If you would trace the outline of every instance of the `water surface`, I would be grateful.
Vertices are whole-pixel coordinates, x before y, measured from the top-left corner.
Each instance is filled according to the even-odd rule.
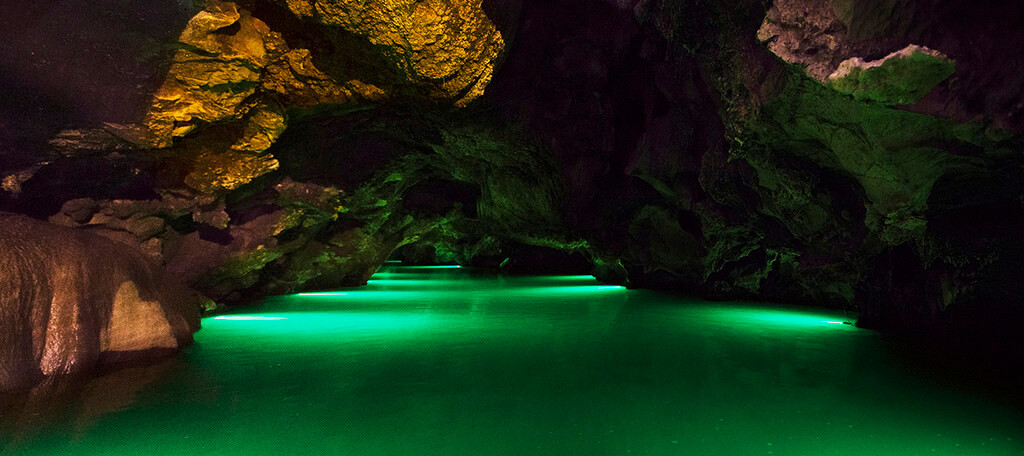
[[[253,312],[205,319],[194,345],[176,360],[149,368],[124,370],[96,380],[61,403],[56,418],[35,418],[29,405],[8,419],[15,431],[0,436],[8,453],[31,455],[276,455],[289,454],[396,455],[1024,455],[1024,417],[1017,408],[974,385],[931,376],[904,363],[875,333],[843,324],[844,313],[761,304],[708,303],[650,291],[604,286],[588,276],[504,277],[451,268],[388,267],[363,288],[269,299]]]

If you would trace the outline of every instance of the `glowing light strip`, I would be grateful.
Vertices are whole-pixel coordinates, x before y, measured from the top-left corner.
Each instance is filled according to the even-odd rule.
[[[463,267],[460,265],[432,265],[428,266],[403,266],[404,269],[457,269]]]
[[[285,320],[288,318],[282,317],[277,317],[255,316],[218,316],[213,318],[216,320],[247,321],[268,321]]]
[[[334,296],[345,296],[349,294],[346,292],[310,292],[306,293],[300,293],[296,295],[301,297]]]

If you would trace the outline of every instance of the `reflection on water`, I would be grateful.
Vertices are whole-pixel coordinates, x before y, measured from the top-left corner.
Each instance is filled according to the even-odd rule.
[[[24,393],[0,393],[0,444],[0,451],[14,453],[29,445],[37,438],[44,437],[50,426],[63,421],[69,426],[71,438],[81,439],[92,426],[105,416],[127,409],[136,402],[137,394],[162,378],[179,364],[178,360],[172,359],[142,367],[123,369],[95,378],[52,378]]]
[[[421,269],[390,267],[364,288],[270,299],[254,311],[206,320],[195,345],[177,360],[150,368],[121,371],[80,386],[2,406],[8,452],[18,454],[239,454],[465,455],[666,454],[706,455],[1022,454],[1023,420],[1018,411],[971,388],[918,375],[893,358],[877,335],[842,323],[842,313],[772,306],[694,302],[655,292],[603,287],[590,277],[495,277],[463,269]]]

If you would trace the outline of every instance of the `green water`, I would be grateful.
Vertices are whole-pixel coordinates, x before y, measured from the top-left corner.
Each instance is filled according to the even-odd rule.
[[[119,371],[66,394],[59,405],[40,395],[7,412],[7,434],[0,434],[0,447],[16,455],[691,455],[1024,455],[1024,416],[1014,407],[972,384],[931,376],[923,369],[906,365],[875,333],[842,324],[843,313],[764,305],[696,302],[650,291],[601,286],[591,277],[498,277],[465,270],[389,267],[365,288],[271,299],[251,313],[204,320],[196,345],[175,360],[148,368]]]

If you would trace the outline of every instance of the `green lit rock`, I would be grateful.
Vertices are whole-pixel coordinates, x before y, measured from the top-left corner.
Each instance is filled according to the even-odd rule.
[[[930,92],[934,87],[954,74],[956,66],[955,62],[937,51],[914,45],[910,45],[905,48],[889,55],[882,59],[867,62],[859,58],[851,58],[841,63],[836,71],[828,77],[829,84],[839,92],[851,95],[858,100],[867,100],[889,105],[903,105],[915,103]]]
[[[217,268],[204,275],[197,283],[197,287],[206,290],[212,290],[214,295],[221,295],[234,290],[249,288],[255,284],[259,278],[258,272],[270,262],[282,256],[281,252],[261,246],[251,251],[245,251],[231,257]]]
[[[631,240],[642,257],[640,261],[648,272],[661,270],[695,282],[702,272],[701,258],[703,254],[700,243],[692,234],[682,229],[671,211],[663,207],[645,206],[639,210],[629,229]]]
[[[891,246],[924,236],[924,213],[931,187],[942,175],[963,167],[970,167],[975,159],[948,152],[951,147],[984,147],[992,145],[977,125],[959,124],[929,116],[891,109],[878,104],[861,103],[843,96],[791,70],[787,70],[788,76],[777,97],[763,105],[762,118],[748,124],[748,133],[757,132],[756,142],[767,150],[749,151],[750,145],[737,147],[732,151],[747,159],[759,172],[762,186],[773,193],[772,200],[791,200],[791,208],[803,207],[805,220],[796,231],[798,235],[810,229],[826,230],[827,224],[814,224],[813,205],[806,192],[788,190],[782,193],[777,192],[777,184],[796,189],[803,185],[813,185],[815,173],[803,173],[804,179],[792,171],[783,171],[770,161],[773,156],[790,156],[811,162],[815,166],[853,177],[864,194],[867,213],[863,221],[866,227]],[[797,183],[807,179],[813,180],[808,184]]]

